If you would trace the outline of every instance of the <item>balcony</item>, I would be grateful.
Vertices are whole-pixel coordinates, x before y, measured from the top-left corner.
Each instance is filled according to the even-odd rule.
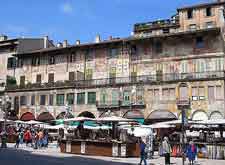
[[[126,109],[126,108],[130,109],[137,108],[145,108],[145,106],[146,106],[144,101],[136,101],[135,103],[131,103],[126,101],[121,101],[117,100],[119,101],[115,101],[103,102],[105,103],[97,101],[96,103],[96,107],[99,109],[118,109],[122,108]]]
[[[179,26],[179,22],[177,18],[175,19],[169,19],[154,21],[153,22],[139,23],[134,25],[134,32],[136,33],[145,31],[149,31],[153,30],[166,28],[175,27]]]
[[[35,83],[33,84],[29,83],[25,85],[22,86],[14,85],[7,86],[6,89],[8,91],[13,91],[17,90],[21,91],[34,90],[41,90],[56,89],[77,88],[75,89],[87,88],[108,87],[118,87],[128,85],[143,84],[150,84],[171,83],[180,82],[199,81],[216,80],[220,79],[224,79],[224,71],[216,71],[212,72],[207,72],[185,73],[174,73],[164,74],[160,73],[155,75],[147,75],[131,77],[121,77],[113,78],[97,79],[87,80],[67,81],[63,81],[48,83]]]

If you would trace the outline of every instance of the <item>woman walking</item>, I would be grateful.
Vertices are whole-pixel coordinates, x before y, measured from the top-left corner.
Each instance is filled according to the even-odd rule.
[[[190,141],[189,145],[188,145],[186,153],[187,153],[187,156],[189,160],[189,164],[192,165],[194,165],[194,163],[197,153],[197,148],[193,142],[194,141]]]

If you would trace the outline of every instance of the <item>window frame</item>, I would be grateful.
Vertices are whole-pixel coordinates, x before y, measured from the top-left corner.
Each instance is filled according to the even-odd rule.
[[[192,9],[188,9],[187,12],[187,18],[188,20],[193,19],[194,15],[194,10]]]
[[[96,92],[88,92],[88,95],[87,104],[91,105],[96,104]],[[90,98],[93,97],[95,98]]]
[[[85,92],[79,92],[81,93],[77,93],[77,105],[84,105],[85,103]]]
[[[39,105],[43,106],[46,105],[46,95],[40,95],[39,99],[40,99],[39,101]]]
[[[56,97],[56,104],[57,106],[61,106],[65,105],[65,100],[64,102],[65,98],[65,95],[63,94],[57,94]]]

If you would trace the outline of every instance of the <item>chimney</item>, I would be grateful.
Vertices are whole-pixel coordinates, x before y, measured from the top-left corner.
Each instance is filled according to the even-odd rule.
[[[76,45],[80,45],[80,40],[76,40]]]
[[[61,42],[60,42],[58,43],[57,44],[58,49],[59,48],[63,46]]]
[[[66,40],[63,41],[63,46],[64,48],[68,46],[68,41]]]
[[[48,40],[49,40],[48,36],[45,36],[44,39],[44,48],[48,48]]]
[[[101,42],[100,35],[98,34],[95,39],[95,43],[100,43]]]
[[[113,40],[113,37],[111,36],[109,36],[109,40]]]
[[[5,35],[1,35],[0,37],[0,41],[4,41],[8,39],[9,38]]]

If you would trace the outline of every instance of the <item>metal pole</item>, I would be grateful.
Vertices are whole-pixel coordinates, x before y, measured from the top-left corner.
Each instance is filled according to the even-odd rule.
[[[184,130],[185,132],[184,128],[184,124],[185,120],[184,122],[185,118],[185,111],[186,110],[182,109],[182,165],[184,165],[185,161],[185,148],[184,135]]]

